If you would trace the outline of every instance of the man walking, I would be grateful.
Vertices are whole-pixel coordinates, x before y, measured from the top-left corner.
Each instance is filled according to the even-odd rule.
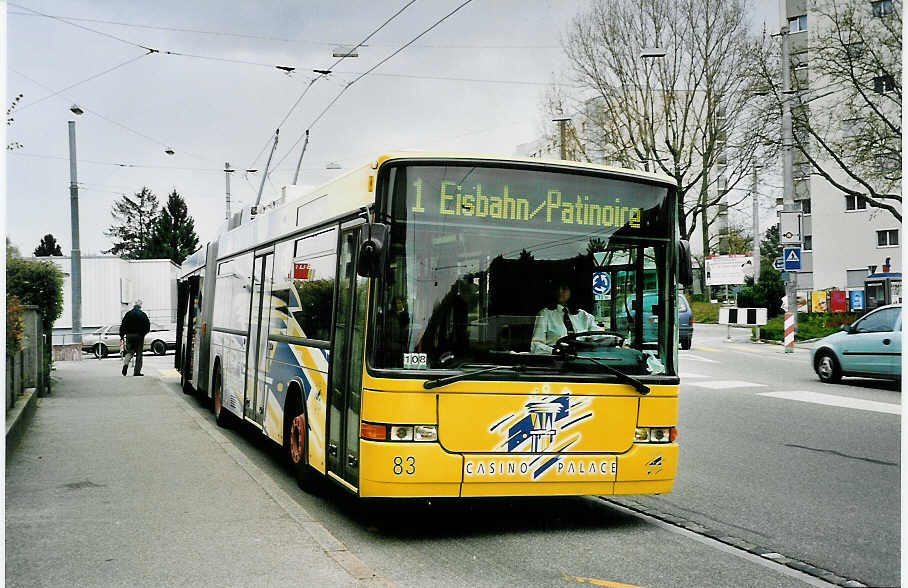
[[[122,369],[122,375],[126,377],[130,361],[135,354],[136,360],[133,376],[144,376],[141,372],[143,357],[144,337],[150,330],[150,323],[146,314],[141,310],[142,300],[137,300],[133,308],[125,314],[121,322],[119,333],[121,341],[125,341],[125,354]]]

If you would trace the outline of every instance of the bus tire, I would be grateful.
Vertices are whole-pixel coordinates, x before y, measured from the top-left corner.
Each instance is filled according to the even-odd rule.
[[[223,428],[229,428],[233,423],[233,415],[223,406],[223,390],[220,366],[216,366],[212,384],[214,395],[214,404],[213,408],[217,425]]]
[[[301,398],[298,388],[294,386],[289,389],[288,401],[285,406],[284,439],[289,464],[299,487],[308,492],[314,491],[315,472],[308,463],[308,423],[307,412]]]

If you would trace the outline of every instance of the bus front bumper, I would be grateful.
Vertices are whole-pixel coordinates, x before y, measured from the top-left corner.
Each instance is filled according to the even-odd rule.
[[[627,452],[620,454],[528,454],[524,453],[476,454],[447,453],[438,443],[409,443],[360,440],[360,495],[364,497],[447,497],[657,494],[671,492],[676,469],[679,447],[677,443],[661,444],[634,444]]]

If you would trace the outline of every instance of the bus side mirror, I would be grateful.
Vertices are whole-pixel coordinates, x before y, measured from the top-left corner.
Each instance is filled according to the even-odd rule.
[[[369,223],[361,227],[361,242],[357,264],[357,275],[364,277],[377,277],[381,275],[387,252],[390,228],[387,224],[375,223]]]
[[[691,251],[689,241],[681,239],[678,243],[679,260],[678,273],[678,281],[682,286],[689,287],[693,284],[693,272]]]

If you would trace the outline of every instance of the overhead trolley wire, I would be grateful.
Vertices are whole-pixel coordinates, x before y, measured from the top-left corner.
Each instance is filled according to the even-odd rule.
[[[406,43],[386,57],[348,83],[343,88],[313,120],[308,126],[305,132],[298,138],[281,159],[276,163],[275,167],[279,166],[289,155],[306,135],[351,86],[398,54],[460,10],[473,0],[465,0],[464,2]]]
[[[327,76],[335,66],[342,62],[348,55],[364,45],[367,41],[380,31],[413,4],[417,0],[411,0],[387,19],[379,26],[371,32],[345,55],[342,56],[327,69],[313,71],[318,74],[317,77],[313,78],[276,127],[278,130],[285,123],[316,81]],[[275,134],[271,134],[258,154],[254,158],[252,163],[247,167],[253,167],[270,143]]]
[[[150,25],[107,20],[65,16],[56,16],[67,21],[86,22],[152,30],[232,37],[292,43],[298,43],[327,46],[346,46],[350,43],[331,41],[323,41],[277,37],[225,31],[212,31],[189,28],[170,26]],[[535,49],[558,50],[562,48],[558,45],[449,45],[427,44],[418,47],[436,49],[509,49],[520,50]],[[26,16],[42,16],[48,18],[56,18],[50,15],[9,12],[8,14]],[[372,47],[389,47],[393,45],[381,44],[373,44]]]
[[[19,111],[29,108],[48,99],[59,95],[75,87],[88,82],[136,61],[151,54],[149,50],[148,52],[130,59],[80,81],[70,85],[62,89],[54,91],[51,93],[24,105],[18,108]],[[15,72],[25,77],[23,73]]]

